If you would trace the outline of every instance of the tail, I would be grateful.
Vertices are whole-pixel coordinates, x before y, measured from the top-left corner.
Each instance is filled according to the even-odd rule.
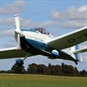
[[[82,61],[82,55],[78,52],[76,51],[79,51],[79,46],[77,45],[72,47],[71,46],[71,50],[75,57],[75,60],[78,61]]]

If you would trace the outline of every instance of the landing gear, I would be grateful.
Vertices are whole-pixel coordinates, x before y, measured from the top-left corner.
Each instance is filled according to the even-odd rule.
[[[18,66],[22,66],[24,64],[24,60],[30,55],[28,53],[22,61],[22,59],[18,59],[17,58],[16,63]]]
[[[16,63],[18,66],[22,66],[24,63],[22,59],[18,59],[17,58]]]
[[[77,65],[78,64],[78,60],[75,60],[75,64]]]

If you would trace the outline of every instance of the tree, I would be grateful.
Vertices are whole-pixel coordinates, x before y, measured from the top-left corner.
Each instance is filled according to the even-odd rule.
[[[49,72],[50,72],[48,67],[43,64],[38,65],[34,63],[29,65],[28,64],[27,73],[36,74],[49,74]]]
[[[34,64],[29,64],[27,69],[27,73],[35,74],[39,73],[37,71],[37,64],[33,63]]]
[[[39,74],[49,74],[50,72],[49,68],[45,65],[44,64],[40,64],[39,66],[38,64],[37,70]]]
[[[62,66],[62,73],[64,74],[77,75],[79,74],[77,68],[72,66],[73,65],[67,65],[63,63],[62,62],[61,68]]]
[[[83,71],[80,71],[80,75],[82,76],[86,76],[87,74],[87,72],[85,70],[81,70]]]
[[[48,67],[50,70],[50,74],[56,75],[61,74],[61,66],[59,65],[52,65],[49,63]]]
[[[18,73],[23,74],[21,73],[26,73],[26,69],[25,71],[24,66],[19,66],[19,65],[15,63],[12,67],[11,70],[13,73]]]

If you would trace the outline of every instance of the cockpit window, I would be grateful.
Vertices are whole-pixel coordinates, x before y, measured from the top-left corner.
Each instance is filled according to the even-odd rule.
[[[32,29],[29,31],[38,32],[44,34],[50,35],[49,34],[44,28],[35,28],[37,29]]]

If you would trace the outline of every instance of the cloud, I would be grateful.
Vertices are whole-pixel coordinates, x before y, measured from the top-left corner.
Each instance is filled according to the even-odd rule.
[[[13,13],[18,13],[24,10],[25,5],[24,1],[20,0],[21,1],[16,1],[11,4],[5,5],[4,7],[0,8],[0,14],[13,14],[11,13],[15,14]]]
[[[20,24],[21,28],[26,28],[37,27],[41,27],[45,28],[49,27],[53,25],[56,25],[57,23],[53,21],[49,21],[39,22],[36,23],[30,19],[28,19],[20,18]],[[14,18],[4,18],[2,17],[0,21],[0,24],[3,25],[12,27],[15,26],[15,22]]]
[[[3,16],[0,17],[1,21],[0,19],[0,24],[1,26],[13,28],[15,25],[15,23],[14,18],[10,18],[12,17],[8,18],[5,16],[2,15],[7,14],[5,15],[10,14],[18,13],[23,11],[25,7],[25,4],[23,0],[19,0],[17,1],[16,1],[10,4],[6,5],[4,5],[4,6],[0,8],[0,14]],[[38,22],[36,23],[30,19],[28,19],[20,18],[20,24],[21,28],[28,28],[37,27],[41,27],[46,28],[52,26],[56,24],[56,22],[52,21],[48,21]],[[4,33],[3,34],[4,36]]]
[[[63,22],[61,27],[64,28],[80,28],[86,26],[87,26],[87,21],[85,20],[68,20],[64,22]]]
[[[29,19],[20,18],[20,24],[21,28],[28,28],[32,25],[32,21],[33,20]]]
[[[84,42],[79,45],[79,48],[87,48],[87,41]]]
[[[0,24],[1,25],[12,27],[16,26],[15,25],[15,20],[13,16],[13,18],[9,17],[11,18],[7,18],[1,17]],[[21,19],[19,20],[20,22],[21,27],[26,27],[24,28],[29,27],[30,23],[31,25],[32,20],[28,19],[19,18]]]
[[[85,53],[83,53],[82,56],[82,61],[83,61],[87,62],[87,52]]]
[[[86,5],[79,8],[78,9],[78,10],[83,12],[87,11],[87,6]]]
[[[82,27],[87,25],[87,6],[83,6],[79,8],[77,8],[74,6],[71,7],[61,12],[57,12],[54,10],[51,11],[50,16],[51,18],[55,20],[62,21],[62,27],[65,28],[72,28],[76,27],[74,28]]]
[[[15,24],[14,19],[15,18],[5,18],[1,17],[0,24],[0,25],[4,25],[11,26]]]
[[[79,8],[78,9],[73,6],[67,9],[65,11],[62,11],[62,12],[56,12],[53,10],[51,11],[51,16],[53,19],[60,19],[61,20],[63,19],[64,20],[64,19],[71,19],[71,20],[74,20],[74,19],[85,19],[86,18],[87,19],[87,15],[86,14],[87,14],[87,10],[84,10],[87,9],[86,7],[87,7],[87,6],[83,6]],[[84,7],[84,9],[82,9]],[[83,11],[82,11],[83,10]]]
[[[14,29],[5,29],[5,31],[0,31],[0,37],[2,38],[3,36],[7,36],[5,37],[9,36],[13,36],[14,34]]]
[[[0,42],[0,48],[5,48],[17,46],[16,39],[15,41],[14,34],[14,29],[5,29],[2,31],[0,31],[0,40],[1,44]],[[3,41],[4,41],[4,42],[3,43]],[[6,42],[5,43],[5,41],[6,41]]]
[[[36,23],[32,24],[35,26],[33,27],[38,27],[47,28],[51,26],[58,24],[57,23],[53,21],[44,21],[46,22]]]

